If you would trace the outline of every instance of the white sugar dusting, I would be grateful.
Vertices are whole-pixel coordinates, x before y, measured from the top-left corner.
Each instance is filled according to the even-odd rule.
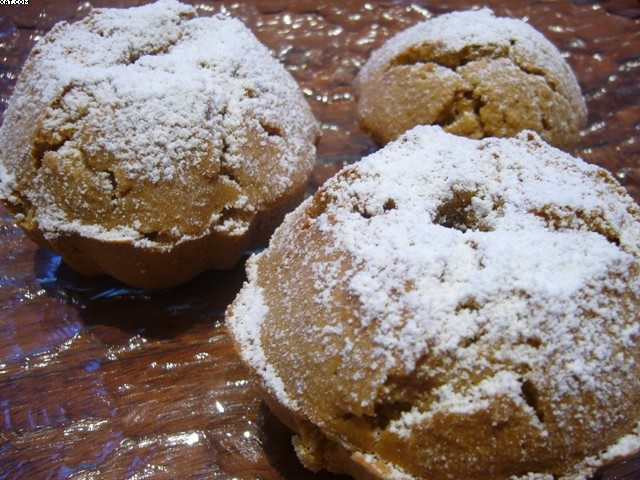
[[[640,296],[639,280],[621,280],[637,261],[640,225],[626,210],[626,205],[606,192],[608,185],[603,182],[584,189],[585,176],[594,176],[597,170],[535,140],[527,143],[527,133],[513,141],[492,139],[480,142],[444,135],[437,129],[416,129],[389,148],[373,155],[357,167],[361,177],[350,183],[338,180],[326,188],[334,198],[328,212],[317,219],[340,242],[333,247],[350,253],[358,267],[349,280],[348,291],[361,300],[361,328],[376,324],[380,357],[387,363],[390,351],[396,352],[407,372],[412,370],[428,342],[434,345],[435,353],[455,350],[464,338],[473,337],[484,318],[490,319],[487,335],[495,335],[494,341],[508,334],[512,339],[525,338],[538,331],[551,337],[542,339],[547,349],[565,348],[557,367],[575,366],[574,374],[588,378],[602,372],[613,349],[602,345],[603,325],[594,327],[585,346],[575,345],[571,329],[560,324],[550,332],[546,323],[558,316],[570,318],[586,309],[609,321],[615,311],[598,305],[597,292],[601,285],[620,294],[628,289]],[[603,213],[604,222],[617,231],[625,231],[630,243],[621,239],[621,248],[602,235],[589,231],[585,224],[569,229],[550,230],[544,219],[532,212],[555,204],[572,213],[579,211]],[[474,196],[461,213],[479,224],[464,231],[438,223],[438,204],[446,204],[455,193]],[[569,374],[557,371],[557,395],[568,393],[570,385],[559,382]],[[581,361],[596,351],[600,344],[603,357],[591,364]],[[353,211],[355,197],[369,213],[365,217]],[[397,286],[409,283],[414,286],[397,298]],[[391,198],[396,207],[382,214],[382,206]],[[471,302],[472,315],[456,315]],[[445,321],[457,316],[457,324]],[[605,212],[602,205],[614,205]]]
[[[414,477],[408,474],[398,467],[392,464],[387,463],[374,454],[358,452],[354,454],[354,456],[358,462],[367,465],[381,465],[384,470],[384,478],[391,480],[413,480]]]
[[[400,418],[391,422],[388,428],[390,432],[394,433],[401,437],[407,438],[410,434],[413,427],[431,419],[435,415],[443,412],[454,414],[470,415],[481,410],[486,410],[497,397],[505,398],[529,412],[535,427],[544,430],[544,425],[537,419],[532,407],[526,404],[522,398],[521,388],[522,384],[518,374],[510,371],[500,371],[493,376],[480,382],[463,394],[456,391],[448,384],[441,387],[435,393],[437,400],[428,411],[422,411],[415,407],[411,410],[403,413]]]
[[[240,345],[240,354],[245,362],[253,367],[262,379],[265,386],[284,406],[295,411],[298,407],[297,402],[287,394],[283,381],[267,360],[258,335],[256,335],[268,313],[268,308],[265,301],[262,289],[258,287],[252,288],[243,288],[235,300],[227,315],[227,322],[233,325],[234,340]],[[251,258],[247,261],[246,267],[248,282],[253,282],[254,286],[257,276],[257,266],[259,255]]]
[[[35,185],[30,188],[19,186],[29,174],[28,158],[41,135],[49,136],[44,150],[82,158],[97,178],[102,163],[109,160],[111,169],[128,182],[159,187],[190,189],[189,179],[198,171],[216,174],[224,161],[229,169],[241,169],[263,196],[263,201],[254,195],[245,211],[260,210],[291,188],[293,176],[304,177],[311,171],[317,126],[294,79],[240,21],[227,17],[195,18],[195,10],[174,0],[161,0],[153,4],[129,9],[94,9],[85,20],[72,24],[60,23],[35,46],[11,98],[0,133],[0,198],[10,201],[16,189],[34,206],[36,223],[50,236],[72,230],[86,236],[96,235],[105,241],[134,226],[122,225],[103,233],[99,225],[83,225],[66,216],[47,217],[47,169],[41,169]],[[266,167],[246,151],[267,148],[274,158],[270,176],[258,175]],[[221,231],[246,231],[248,223],[210,226]],[[113,189],[106,175],[101,188],[108,192]],[[271,135],[268,128],[276,128],[276,134]],[[67,178],[68,185],[78,180]]]
[[[571,399],[592,396],[599,404],[617,406],[640,387],[633,353],[640,329],[636,313],[640,294],[640,215],[634,202],[607,172],[545,144],[535,133],[525,132],[512,139],[472,140],[446,134],[438,126],[416,128],[330,180],[320,189],[323,211],[307,218],[313,200],[305,201],[274,234],[270,249],[283,254],[295,247],[300,224],[329,240],[319,246],[323,260],[317,262],[315,249],[302,259],[305,275],[311,274],[313,289],[309,299],[291,298],[291,302],[311,302],[331,313],[345,297],[357,307],[357,316],[342,320],[328,315],[324,323],[298,315],[278,338],[285,343],[291,333],[318,352],[317,363],[338,356],[343,370],[354,372],[346,383],[372,382],[370,398],[359,399],[363,408],[373,407],[389,375],[411,375],[425,357],[447,360],[428,374],[451,379],[430,393],[429,408],[413,407],[391,422],[386,430],[404,439],[438,413],[470,415],[502,397],[527,417],[540,442],[548,442],[549,422],[571,440],[571,430],[576,426],[597,436],[617,423],[623,413],[613,408],[588,409]],[[262,330],[270,325],[269,313],[262,311],[250,317],[235,313],[228,325],[259,342]],[[525,393],[532,385],[551,406],[544,421]],[[640,442],[636,431],[609,455],[593,461],[599,464]],[[291,277],[278,287],[285,291],[303,280],[291,268]],[[240,295],[258,291],[257,271]],[[258,370],[265,369],[265,360],[255,356],[250,363]],[[294,388],[298,393],[306,390],[298,381]],[[580,475],[592,468],[583,465]],[[482,372],[479,382],[470,381]]]
[[[495,17],[492,11],[487,8],[483,9],[449,13],[431,18],[401,32],[385,43],[383,47],[375,51],[361,72],[361,76],[366,76],[385,65],[397,55],[413,46],[424,44],[433,44],[444,51],[457,52],[471,45],[511,46],[513,40],[520,42],[527,50],[539,57],[543,53],[535,51],[543,46],[544,50],[551,49],[557,50],[538,32],[525,22],[513,18]]]
[[[0,163],[0,198],[6,198],[13,203],[17,200],[12,195],[11,187],[15,182],[15,176],[12,174],[10,174],[2,163]]]

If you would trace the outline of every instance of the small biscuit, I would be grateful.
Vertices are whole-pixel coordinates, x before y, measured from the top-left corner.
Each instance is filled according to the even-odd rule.
[[[435,17],[405,30],[389,40],[371,55],[356,79],[359,92],[358,110],[361,124],[383,144],[396,138],[405,131],[419,124],[440,125],[448,132],[473,138],[513,136],[525,129],[537,131],[546,141],[560,147],[569,147],[577,141],[580,129],[586,122],[587,110],[574,74],[559,52],[545,37],[523,21],[507,18],[496,18],[489,9],[458,12]]]
[[[58,23],[34,48],[20,76],[0,129],[0,199],[14,215],[17,222],[34,241],[61,254],[70,266],[84,274],[106,273],[133,286],[165,287],[184,282],[202,270],[234,266],[246,249],[265,242],[286,211],[300,202],[315,159],[315,142],[320,131],[295,81],[241,22],[227,17],[197,18],[195,10],[174,0],[162,0],[154,4],[131,9],[95,9],[79,23]]]

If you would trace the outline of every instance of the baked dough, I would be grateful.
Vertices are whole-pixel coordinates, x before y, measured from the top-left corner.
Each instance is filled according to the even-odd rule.
[[[361,124],[383,144],[398,137],[403,132],[419,124],[441,125],[448,132],[473,138],[513,136],[524,129],[537,131],[547,141],[559,147],[569,147],[578,140],[580,128],[586,123],[587,110],[574,74],[557,49],[540,33],[523,21],[507,18],[496,18],[489,9],[444,14],[416,25],[398,34],[373,53],[356,78],[359,95],[358,110]]]
[[[247,262],[248,280],[227,312],[227,324],[239,353],[257,377],[266,400],[278,416],[295,431],[294,444],[301,461],[312,470],[324,468],[363,479],[584,479],[600,465],[640,449],[640,209],[608,172],[546,145],[534,132],[523,132],[514,138],[473,140],[445,133],[438,127],[420,126],[355,165],[343,169],[285,219],[272,238],[269,248]]]
[[[195,9],[172,0],[162,0],[154,4],[130,9],[95,9],[78,24],[58,23],[33,49],[16,86],[0,130],[0,198],[27,234],[38,243],[59,253],[70,266],[84,274],[106,273],[131,285],[146,287],[168,287],[185,281],[203,269],[232,267],[247,248],[264,244],[286,211],[300,202],[315,159],[315,142],[320,131],[295,81],[241,22],[228,17],[196,18]]]

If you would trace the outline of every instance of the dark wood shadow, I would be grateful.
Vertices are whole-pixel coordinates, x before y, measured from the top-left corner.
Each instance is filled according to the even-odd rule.
[[[86,277],[75,272],[64,263],[60,257],[45,249],[38,249],[34,256],[34,273],[40,286],[50,295],[76,307],[87,326],[102,325],[114,327],[129,333],[140,333],[152,338],[162,338],[173,337],[197,324],[208,323],[213,325],[223,322],[225,311],[240,289],[245,278],[244,266],[247,256],[232,270],[204,272],[185,284],[171,289],[145,289],[130,287],[108,276]]]

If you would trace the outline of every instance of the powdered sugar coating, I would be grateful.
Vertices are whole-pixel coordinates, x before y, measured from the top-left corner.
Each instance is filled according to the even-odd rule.
[[[489,45],[495,47],[514,48],[514,56],[531,59],[532,63],[544,66],[560,78],[569,73],[574,78],[572,72],[557,62],[560,52],[543,35],[522,20],[504,17],[495,17],[492,11],[486,7],[476,10],[454,12],[434,17],[401,32],[385,43],[383,47],[374,52],[359,74],[360,78],[364,79],[373,72],[387,65],[395,56],[413,46],[421,44],[436,44],[440,52],[459,52],[468,47]]]
[[[37,225],[50,240],[62,234],[75,234],[106,241],[136,241],[139,247],[162,249],[215,232],[238,236],[247,232],[253,217],[305,182],[312,168],[317,126],[294,80],[242,23],[229,17],[195,18],[195,10],[174,0],[161,0],[151,5],[128,9],[97,9],[76,24],[60,23],[36,45],[16,87],[0,131],[0,196],[13,210],[30,210],[29,223]],[[211,200],[214,187],[222,191],[228,202]],[[243,212],[228,219],[222,208]],[[69,192],[68,198],[60,198],[59,190]],[[163,238],[144,237],[151,231]],[[254,154],[255,148],[268,154]]]
[[[259,340],[251,329],[236,329],[236,341],[243,346],[241,353],[244,359],[257,367],[261,377],[265,379],[265,383],[271,394],[278,398],[281,403],[291,410],[297,410],[297,402],[288,396],[282,380],[268,362]],[[262,289],[258,287],[243,289],[234,301],[234,315],[239,318],[251,318],[256,319],[265,317],[268,311]],[[257,268],[254,257],[247,262],[246,267],[248,282],[257,280]]]
[[[463,471],[475,476],[474,468],[495,476],[507,461],[516,471],[533,460],[569,475],[572,467],[585,476],[595,465],[575,467],[574,451],[600,458],[599,452],[629,433],[637,446],[638,436],[630,432],[638,421],[637,401],[640,395],[637,306],[640,298],[640,215],[637,206],[606,172],[544,144],[535,134],[526,132],[513,139],[469,140],[449,135],[434,127],[418,127],[358,164],[342,171],[295,211],[275,233],[269,249],[251,261],[257,272],[241,292],[260,290],[265,307],[259,315],[241,315],[232,308],[227,322],[236,339],[251,337],[260,342],[264,357],[256,358],[240,347],[248,363],[259,372],[266,361],[297,406],[293,412],[323,429],[328,437],[350,449],[375,455],[418,477]],[[447,437],[436,425],[445,417],[462,432],[486,431],[492,424],[473,420],[484,415],[513,433],[517,448],[496,438]],[[390,408],[394,412],[382,424],[376,419],[364,433],[359,425],[368,418],[378,418]],[[269,391],[273,377],[261,378]],[[464,458],[454,457],[464,443]]]

